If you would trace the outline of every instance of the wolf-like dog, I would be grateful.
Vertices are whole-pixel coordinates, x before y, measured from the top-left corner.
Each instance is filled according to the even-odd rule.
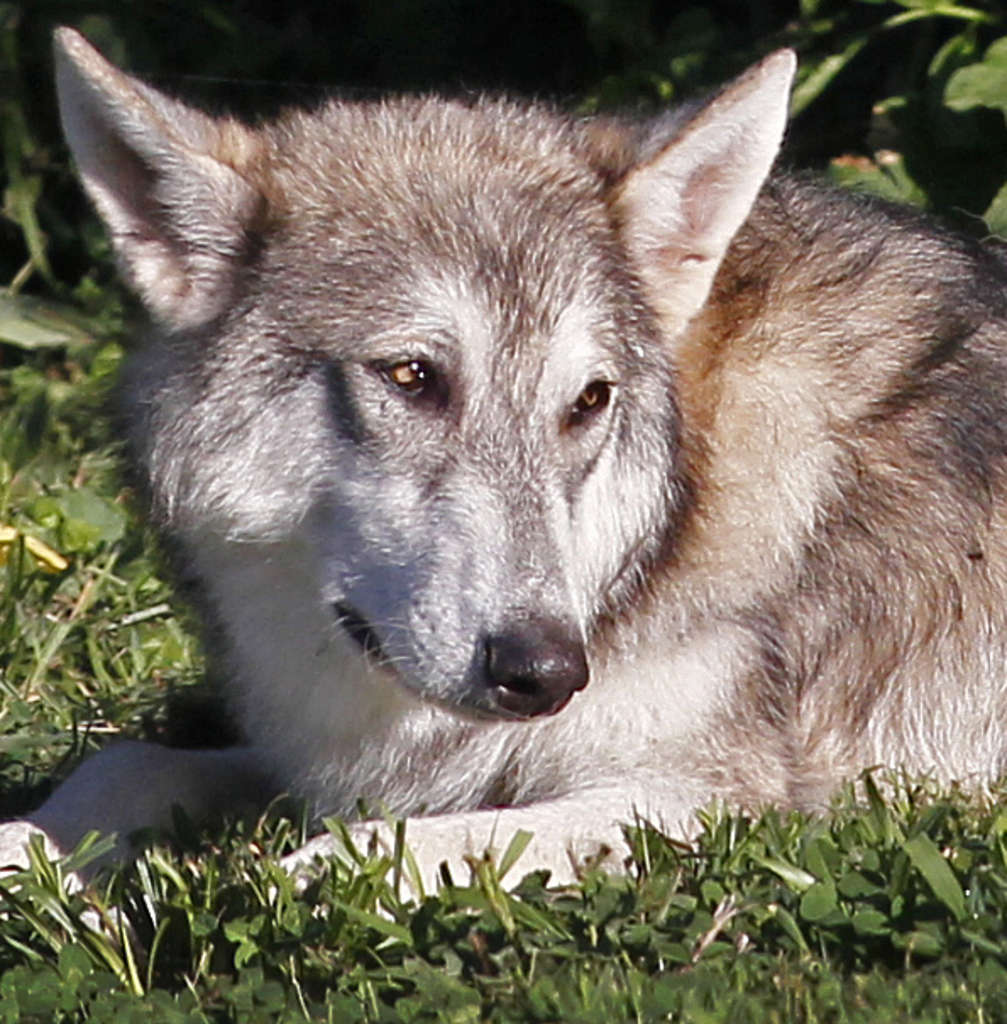
[[[584,859],[618,867],[627,853],[621,826],[638,816],[688,836],[703,805],[825,807],[838,784],[877,764],[981,786],[1005,770],[1007,681],[1007,269],[1000,250],[946,232],[916,213],[773,170],[785,128],[794,54],[773,53],[707,102],[648,121],[576,117],[502,98],[334,101],[253,127],[202,113],[113,68],[73,31],[59,31],[56,46],[61,117],[85,187],[107,226],[124,277],[150,312],[150,329],[127,363],[122,390],[131,453],[184,576],[197,580],[211,640],[224,661],[243,745],[213,752],[120,743],[85,762],[28,821],[8,824],[0,838],[9,861],[32,829],[64,851],[90,828],[118,833],[168,822],[174,802],[193,815],[261,806],[281,790],[303,797],[314,816],[343,815],[356,841],[389,841],[383,813],[407,818],[406,837],[426,885],[524,829],[534,834],[519,863],[569,880]],[[327,836],[311,842],[294,864],[333,845]]]

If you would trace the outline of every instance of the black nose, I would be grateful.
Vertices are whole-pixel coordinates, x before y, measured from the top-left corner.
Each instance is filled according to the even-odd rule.
[[[589,672],[583,644],[568,626],[552,618],[523,621],[504,631],[489,636],[485,641],[486,676],[494,700],[502,710],[520,717],[531,717],[554,713],[564,706],[575,692],[584,688],[588,682]]]

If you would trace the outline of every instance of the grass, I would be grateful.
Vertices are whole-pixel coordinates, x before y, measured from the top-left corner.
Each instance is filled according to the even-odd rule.
[[[577,889],[554,892],[535,874],[508,892],[493,864],[472,864],[472,877],[416,903],[397,892],[398,865],[351,851],[300,892],[278,866],[278,858],[304,839],[301,825],[272,811],[259,821],[201,832],[180,816],[177,840],[154,843],[136,865],[106,875],[84,892],[66,893],[65,872],[102,849],[94,836],[64,865],[51,865],[37,849],[30,870],[4,879],[0,893],[0,1020],[195,1021],[241,1020],[510,1021],[967,1021],[1007,1019],[1007,814],[998,811],[998,792],[985,802],[907,782],[879,791],[869,777],[825,821],[768,813],[757,822],[713,811],[694,850],[674,845],[646,828],[636,830],[637,869],[626,879],[592,875]],[[200,694],[202,663],[191,625],[167,584],[154,546],[122,482],[116,439],[101,410],[120,355],[115,318],[89,340],[19,355],[0,374],[0,523],[4,557],[0,601],[2,800],[8,815],[24,810],[83,752],[117,734],[160,738],[170,735],[169,697]]]
[[[196,643],[180,623],[171,594],[150,551],[145,529],[130,511],[108,425],[99,413],[120,355],[117,344],[96,342],[76,353],[47,354],[24,360],[0,374],[0,555],[4,560],[0,608],[3,704],[0,717],[6,780],[19,777],[30,789],[37,778],[50,776],[65,758],[120,730],[151,732],[169,679],[177,683],[197,678],[201,669]]]

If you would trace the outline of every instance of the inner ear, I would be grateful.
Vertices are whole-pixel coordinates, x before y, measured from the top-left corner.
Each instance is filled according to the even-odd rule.
[[[734,235],[746,219],[779,151],[785,128],[790,88],[797,62],[792,51],[779,51],[747,71],[681,126],[676,123],[672,138],[663,144],[648,143],[644,148],[654,154],[631,169],[614,191],[613,204],[627,248],[654,306],[670,328],[681,328],[705,302],[716,273]]]
[[[233,122],[217,120],[165,96],[113,67],[77,33],[63,28],[55,36],[58,96],[63,127],[84,185],[107,228],[123,275],[154,316],[170,327],[190,327],[216,316],[229,301],[235,268],[244,249],[249,225],[261,213],[262,193],[232,164],[237,153],[247,164],[260,143],[255,133]]]

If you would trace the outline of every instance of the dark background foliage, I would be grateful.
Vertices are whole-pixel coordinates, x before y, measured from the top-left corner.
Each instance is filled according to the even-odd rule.
[[[676,4],[645,0],[520,0],[491,4],[478,0],[307,0],[283,5],[265,0],[145,2],[27,0],[0,4],[0,100],[5,188],[0,230],[0,283],[61,296],[89,273],[107,281],[107,257],[69,169],[54,109],[49,53],[51,28],[60,23],[80,27],[109,57],[160,87],[214,107],[259,116],[286,104],[310,102],[328,89],[355,95],[410,89],[503,89],[547,97],[580,110],[611,106],[654,108],[717,85],[762,54],[782,45],[796,46],[803,62],[787,156],[796,164],[824,167],[831,158],[844,157],[837,173],[964,220],[987,211],[1005,178],[1007,135],[995,98],[1000,63],[980,64],[986,47],[1006,29],[997,0],[976,0],[965,5],[928,0],[758,0]],[[994,91],[993,105],[951,104],[945,93],[951,74],[969,64],[988,68],[986,92]]]

